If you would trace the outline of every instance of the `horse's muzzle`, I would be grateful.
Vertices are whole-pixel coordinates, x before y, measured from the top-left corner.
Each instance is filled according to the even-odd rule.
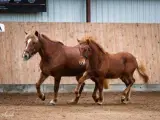
[[[31,57],[29,53],[25,51],[22,56],[23,57],[23,61],[24,59],[25,61],[29,59],[31,58],[29,57]]]

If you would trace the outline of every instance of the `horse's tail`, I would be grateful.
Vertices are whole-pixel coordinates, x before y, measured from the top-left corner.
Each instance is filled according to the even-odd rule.
[[[104,79],[103,83],[103,87],[106,89],[109,89],[109,83],[108,79]]]
[[[137,70],[140,76],[142,76],[145,83],[148,83],[149,78],[147,74],[146,73],[145,74],[146,70],[143,64],[141,63],[142,64],[138,65]]]

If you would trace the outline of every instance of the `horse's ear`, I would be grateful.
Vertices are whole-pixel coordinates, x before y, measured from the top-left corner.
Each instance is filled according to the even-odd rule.
[[[26,35],[29,34],[25,31],[24,31]]]
[[[80,41],[81,40],[77,39],[77,42],[80,43]]]
[[[90,40],[89,39],[86,40],[87,42],[88,45],[90,42]]]
[[[38,38],[39,36],[39,35],[38,31],[35,31],[35,34]]]

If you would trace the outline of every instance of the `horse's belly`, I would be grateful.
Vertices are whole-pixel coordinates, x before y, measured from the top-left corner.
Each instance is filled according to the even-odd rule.
[[[121,72],[117,73],[119,72],[115,73],[117,72],[113,73],[115,72],[111,72],[107,73],[105,77],[108,78],[112,79],[119,78],[121,76]]]
[[[63,76],[76,76],[82,74],[83,74],[84,70],[85,69],[61,69],[59,70],[53,71],[52,74],[54,76],[58,75]]]
[[[62,72],[62,76],[76,76],[81,74],[85,71],[83,70],[65,70]]]
[[[113,74],[106,74],[105,78],[106,77],[107,78],[114,79],[118,77],[119,76],[117,76]]]

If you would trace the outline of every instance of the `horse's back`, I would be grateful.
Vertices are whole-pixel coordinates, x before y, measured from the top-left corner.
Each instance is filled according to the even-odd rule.
[[[109,78],[116,78],[120,76],[124,71],[125,69],[124,60],[122,56],[124,55],[121,53],[117,53],[115,54],[109,54],[108,53],[109,57],[107,57],[106,61],[108,61],[109,59],[108,65],[109,65],[107,73],[106,77],[107,76]]]
[[[128,52],[122,52],[118,54],[121,54],[119,55],[123,57],[121,58],[126,60],[126,62],[129,62],[133,64],[137,64],[136,58],[137,57],[133,56],[134,55]]]
[[[128,62],[128,60],[131,61],[129,60],[134,61],[136,60],[135,55],[134,57],[131,53],[127,52],[117,52],[119,53],[111,54],[110,53],[110,57],[114,59],[126,59]]]
[[[109,53],[109,57],[110,63],[109,61],[110,67],[109,72],[115,74],[113,75],[119,76],[120,74],[127,73],[133,71],[137,68],[137,63],[136,59],[131,53],[125,52],[118,52],[120,53],[110,54]]]
[[[121,55],[124,62],[126,69],[125,67],[125,71],[128,71],[126,72],[130,71],[134,71],[138,66],[138,64],[135,56],[134,56],[130,53],[126,52],[122,52],[118,54],[120,54],[120,57]]]

